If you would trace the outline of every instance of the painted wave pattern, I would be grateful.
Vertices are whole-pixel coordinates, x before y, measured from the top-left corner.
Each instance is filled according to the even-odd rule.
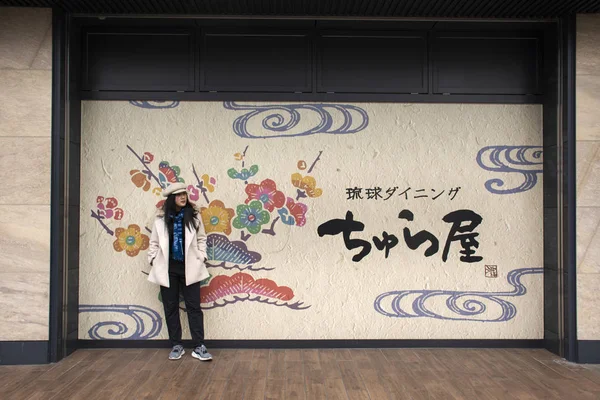
[[[527,288],[521,281],[522,277],[526,275],[543,273],[543,268],[524,268],[510,271],[507,277],[508,284],[512,286],[513,290],[505,292],[450,291],[440,290],[408,290],[387,292],[380,295],[374,300],[374,307],[377,312],[385,316],[399,318],[412,318],[423,317],[447,320],[476,321],[483,322],[505,322],[514,318],[518,312],[515,305],[502,297],[513,297],[522,296],[527,293]],[[488,306],[494,304],[500,307],[500,315],[494,316],[487,316]],[[445,310],[436,311],[432,308],[440,308],[440,298],[445,300]]]
[[[79,314],[88,312],[99,313],[123,314],[124,321],[106,321],[98,322],[89,329],[88,333],[91,339],[97,340],[106,339],[124,339],[145,340],[154,338],[159,334],[162,328],[162,318],[159,313],[152,309],[144,306],[136,305],[79,305]],[[135,322],[135,327],[131,326],[131,321]],[[127,338],[122,336],[127,334]],[[129,331],[133,328],[133,332]]]
[[[175,108],[180,105],[180,101],[129,101],[130,104],[140,108],[149,109],[166,109]]]
[[[523,175],[524,181],[517,187],[510,187],[504,188],[505,182],[501,179],[497,178],[488,180],[485,184],[486,189],[490,192],[496,194],[513,194],[530,190],[537,184],[539,174],[543,172],[543,159],[542,161],[543,149],[541,146],[489,146],[481,149],[477,155],[477,162],[480,167],[488,171],[503,173],[517,173]]]
[[[260,254],[256,252],[248,250],[246,244],[242,241],[230,241],[227,236],[219,234],[209,234],[207,240],[207,251],[208,259],[214,261],[220,261],[241,264],[253,264],[258,262],[263,258]]]
[[[369,125],[369,117],[365,110],[357,106],[338,104],[299,104],[279,105],[241,105],[234,102],[223,102],[224,109],[239,111],[247,111],[247,113],[237,118],[233,124],[233,131],[242,138],[270,138],[304,136],[321,133],[326,134],[353,134],[361,131]],[[317,123],[305,130],[298,132],[292,132],[302,120],[302,112],[309,113],[317,117]],[[250,132],[248,127],[251,120],[255,118],[262,118],[260,124],[263,130],[254,134]]]

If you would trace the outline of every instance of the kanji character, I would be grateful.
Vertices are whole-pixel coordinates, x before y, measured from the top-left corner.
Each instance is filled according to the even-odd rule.
[[[392,248],[396,246],[399,242],[398,238],[392,234],[390,235],[385,231],[382,233],[383,239],[379,239],[378,237],[374,236],[373,241],[377,249],[381,251],[381,250],[385,249],[385,258],[388,258],[389,252]]]
[[[373,199],[377,200],[378,198],[382,198],[381,194],[380,193],[382,189],[379,187],[375,187],[371,189],[367,187],[366,191],[367,199]]]
[[[463,262],[470,263],[482,261],[482,256],[474,256],[476,251],[472,248],[479,248],[479,242],[475,239],[479,234],[472,231],[482,222],[482,217],[471,210],[458,210],[448,214],[442,218],[444,222],[452,223],[442,256],[444,263],[447,259],[451,242],[455,241],[459,241],[463,249],[459,252],[464,255],[459,258]],[[470,224],[462,225],[463,222],[468,222]]]
[[[388,194],[388,197],[383,200],[388,200],[395,192],[398,188],[399,187],[392,187],[394,188],[389,188],[386,190],[386,194]]]
[[[449,196],[452,196],[451,198],[450,200],[453,200],[456,196],[458,192],[461,188],[462,187],[456,187],[458,188],[454,188],[450,190],[449,195]],[[453,192],[454,194],[454,196],[453,197],[452,194]]]
[[[360,247],[363,249],[357,254],[352,257],[353,262],[359,262],[366,256],[369,254],[372,248],[370,242],[359,239],[350,239],[350,234],[353,232],[359,232],[364,230],[364,224],[353,219],[353,214],[351,211],[347,211],[345,219],[333,219],[325,222],[319,226],[317,231],[319,236],[329,235],[333,236],[342,233],[344,241],[345,247],[350,250]]]
[[[411,189],[410,187],[403,192],[398,195],[400,196],[405,195],[405,199],[408,200],[408,196],[407,192]]]
[[[416,199],[418,198],[429,197],[426,195],[419,195],[421,196],[417,196],[413,197]],[[421,190],[416,190],[416,192],[423,192],[426,190],[424,189],[419,189]]]
[[[445,190],[443,191],[438,195],[432,198],[432,200],[435,200],[441,196],[445,191]],[[433,192],[436,192],[434,191],[436,190],[432,189]]]
[[[439,249],[439,240],[431,233],[427,231],[423,230],[412,236],[409,228],[405,227],[403,231],[404,235],[404,239],[407,245],[411,250],[415,250],[424,243],[428,241],[430,242],[430,246],[426,250],[424,254],[427,258],[437,253]],[[413,221],[414,217],[413,213],[409,210],[402,210],[397,217],[400,219],[404,219],[408,221]]]
[[[346,188],[347,198],[347,200],[350,200],[363,199],[361,195],[362,189],[362,188],[355,187],[353,188]]]

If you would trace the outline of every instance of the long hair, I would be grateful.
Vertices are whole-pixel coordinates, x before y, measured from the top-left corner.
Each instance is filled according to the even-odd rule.
[[[167,198],[163,205],[164,217],[165,224],[168,226],[169,233],[172,233],[173,225],[173,217],[177,212],[175,200],[176,195],[171,194]],[[198,213],[193,203],[190,202],[188,197],[188,200],[186,204],[183,208],[184,214],[183,222],[185,227],[194,230],[198,229],[197,216]]]

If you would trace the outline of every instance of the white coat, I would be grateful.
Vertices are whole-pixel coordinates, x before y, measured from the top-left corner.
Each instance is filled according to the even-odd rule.
[[[151,265],[151,269],[148,277],[149,281],[162,286],[169,287],[169,255],[170,247],[169,232],[164,220],[164,214],[159,211],[154,220],[148,253],[148,261]],[[205,261],[207,257],[207,238],[204,227],[200,218],[196,218],[195,222],[199,228],[194,231],[193,228],[185,227],[185,242],[184,247],[186,286],[199,282],[208,278],[209,274],[205,265]]]

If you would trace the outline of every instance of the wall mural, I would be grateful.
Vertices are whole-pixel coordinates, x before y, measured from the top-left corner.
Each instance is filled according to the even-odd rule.
[[[249,111],[234,121],[233,126],[233,132],[243,138],[278,138],[283,137],[306,136],[320,133],[329,134],[353,134],[361,131],[369,125],[369,116],[364,110],[357,106],[337,104],[329,104],[253,105],[240,105],[234,102],[225,102],[224,107],[229,110],[244,111]],[[317,117],[315,121],[294,133],[294,128],[298,127],[302,119],[301,111],[307,111]],[[254,133],[250,133],[248,125],[254,117],[262,118],[259,129]],[[305,121],[311,117],[304,117]]]
[[[275,227],[280,220],[281,229],[286,226],[303,227],[306,222],[307,205],[296,200],[302,198],[318,198],[322,192],[316,185],[315,178],[309,175],[303,176],[295,171],[290,178],[292,185],[297,188],[295,200],[277,189],[277,184],[271,179],[264,179],[257,184],[247,182],[258,174],[259,166],[254,164],[248,169],[244,167],[249,145],[242,152],[233,154],[234,159],[242,164],[240,169],[231,168],[226,171],[230,179],[243,181],[245,201],[234,208],[227,208],[221,200],[208,198],[215,192],[217,183],[215,178],[204,173],[200,178],[193,163],[192,170],[195,182],[188,186],[191,201],[196,202],[202,198],[209,206],[200,208],[200,213],[207,235],[208,268],[236,269],[253,271],[272,270],[276,268],[257,266],[263,258],[260,253],[249,250],[245,242],[255,235],[276,235]],[[221,307],[241,301],[253,301],[268,305],[285,306],[294,310],[303,310],[311,307],[295,299],[293,290],[268,279],[255,279],[247,273],[238,273],[231,276],[222,275],[212,276],[202,283],[201,305],[206,309]],[[117,227],[114,232],[102,221],[107,219],[122,220],[124,212],[118,205],[117,198],[97,197],[96,211],[92,210],[92,218],[96,219],[107,233],[115,236],[114,250],[134,257],[149,247],[149,238],[136,223],[125,228]],[[153,154],[149,152],[138,153],[128,144],[127,149],[141,163],[142,168],[129,170],[130,180],[135,186],[155,197],[159,196],[168,183],[185,182],[181,174],[181,168],[166,161],[156,162]],[[308,171],[313,170],[323,152],[321,150]],[[163,206],[165,200],[159,200],[155,205],[158,210]],[[229,240],[233,233],[239,234],[240,240]],[[145,230],[151,234],[150,228],[145,225]]]
[[[542,158],[543,150],[541,146],[488,146],[481,149],[477,155],[477,163],[482,168],[489,171],[504,173],[518,173],[523,175],[524,181],[519,186],[511,188],[502,188],[505,184],[504,180],[497,178],[489,180],[484,185],[489,192],[496,194],[513,194],[530,190],[537,184],[538,176],[536,175],[543,173],[543,162]]]
[[[457,210],[448,214],[441,219],[445,222],[451,224],[443,250],[442,259],[446,263],[452,242],[456,241],[462,246],[460,261],[467,263],[480,262],[483,258],[475,254],[479,244],[476,238],[480,234],[473,231],[482,221],[482,217],[471,210]],[[353,219],[353,212],[347,211],[345,219],[333,219],[324,223],[317,228],[319,236],[342,234],[345,247],[349,250],[361,248],[360,252],[352,257],[352,261],[359,262],[371,252],[372,248],[371,243],[362,239],[350,239],[350,233],[355,232],[360,232],[364,230],[364,223]],[[422,245],[429,241],[428,246],[424,252],[424,257],[430,257],[436,254],[440,248],[438,238],[427,230],[422,230],[413,235],[408,227],[404,227],[403,234],[405,243],[409,249],[416,250]],[[389,256],[390,250],[399,244],[399,239],[393,234],[383,231],[380,238],[374,235],[372,240],[376,248],[381,251],[385,250],[385,259]],[[402,210],[398,215],[399,220],[414,221],[414,214],[409,210]]]
[[[180,105],[180,101],[129,101],[130,104],[141,108],[152,109],[161,109],[174,108]]]
[[[162,190],[173,181],[187,183],[190,200],[197,204],[206,231],[209,278],[201,284],[201,305],[206,311],[208,339],[324,339],[462,338],[467,323],[473,338],[538,338],[543,336],[542,287],[541,188],[536,183],[542,171],[542,147],[518,144],[541,141],[541,126],[526,123],[541,111],[537,106],[351,104],[316,104],[182,103],[173,101],[84,102],[82,138],[82,200],[81,255],[80,331],[83,339],[165,339],[158,287],[145,281],[152,213],[163,205]],[[496,322],[494,330],[479,327],[478,322]],[[441,143],[448,129],[455,140]],[[517,144],[497,145],[500,139]],[[501,121],[491,128],[489,120]]]
[[[514,318],[517,314],[517,307],[501,297],[507,297],[524,296],[527,292],[526,286],[521,283],[521,276],[529,274],[539,274],[543,273],[543,268],[526,268],[509,271],[507,279],[508,283],[514,289],[509,292],[489,292],[434,290],[410,290],[387,292],[378,296],[374,303],[375,310],[379,313],[388,317],[409,318],[424,317],[448,320],[477,321],[484,322],[505,322]],[[489,307],[485,304],[495,303],[502,308],[497,316],[486,313]],[[438,303],[437,312],[435,300],[438,296],[446,300],[442,303]],[[410,307],[402,304],[407,298]]]
[[[93,325],[88,331],[89,338],[94,339],[123,339],[140,340],[151,339],[155,337],[160,333],[163,324],[161,315],[155,311],[147,307],[138,305],[88,305],[80,304],[79,309],[80,315],[86,313],[92,313],[115,314],[122,319],[125,317],[125,322],[121,321],[103,320]]]

